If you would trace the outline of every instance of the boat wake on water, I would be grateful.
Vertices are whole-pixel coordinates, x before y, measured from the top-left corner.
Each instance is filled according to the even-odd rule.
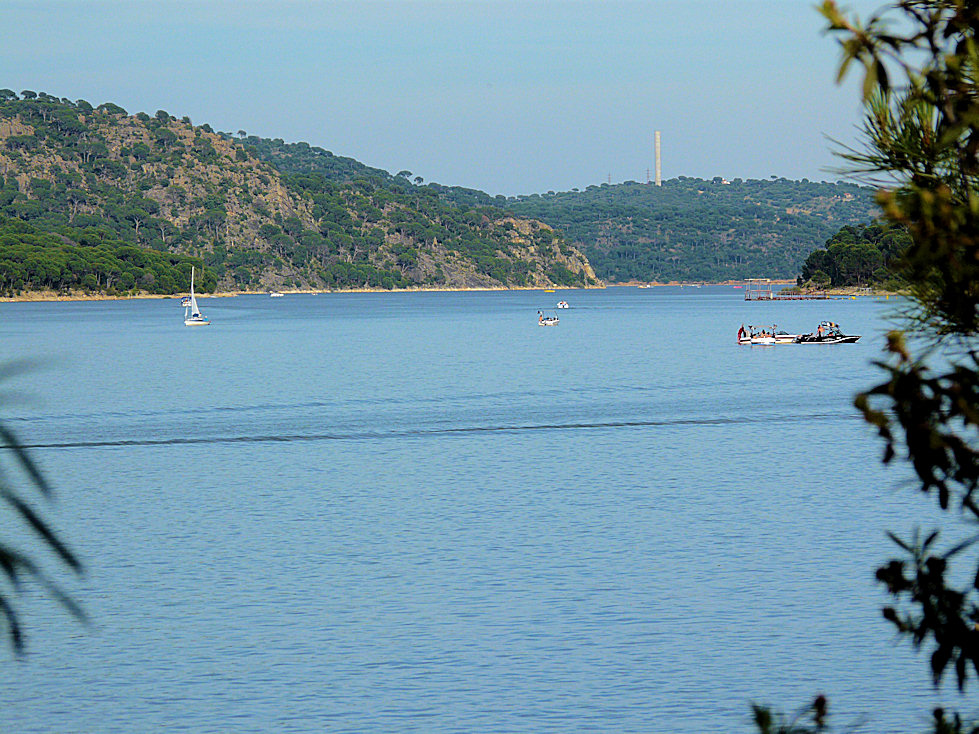
[[[17,448],[34,450],[49,449],[76,449],[109,447],[168,446],[212,444],[314,442],[323,441],[353,441],[434,437],[486,433],[517,433],[530,432],[701,426],[720,426],[769,423],[804,422],[815,420],[859,420],[854,414],[842,411],[801,416],[771,415],[733,415],[729,417],[712,418],[700,417],[649,420],[635,419],[612,420],[589,422],[556,422],[552,423],[481,425],[382,430],[336,431],[244,435],[180,436],[153,438],[127,438],[83,439],[19,444]],[[13,444],[0,444],[0,449],[15,450]]]

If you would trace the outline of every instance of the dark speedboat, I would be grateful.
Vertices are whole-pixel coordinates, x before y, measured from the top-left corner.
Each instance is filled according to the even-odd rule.
[[[796,343],[803,344],[834,344],[853,343],[859,340],[860,335],[849,335],[843,334],[837,323],[826,321],[822,321],[815,332],[801,335],[797,338]]]

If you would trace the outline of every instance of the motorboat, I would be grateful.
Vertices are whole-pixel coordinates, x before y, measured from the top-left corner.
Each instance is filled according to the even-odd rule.
[[[559,324],[559,320],[557,316],[542,314],[544,313],[538,310],[538,326],[556,326]]]
[[[192,266],[191,288],[190,289],[189,302],[185,307],[185,316],[184,320],[185,326],[193,326],[210,325],[209,320],[200,312],[194,292],[194,267]]]
[[[821,321],[815,332],[801,335],[798,338],[796,343],[803,344],[833,344],[854,343],[859,340],[860,335],[847,335],[842,332],[838,324],[828,321]]]
[[[739,345],[772,345],[797,343],[801,335],[791,334],[777,329],[777,325],[764,326],[742,325],[739,329],[737,339]]]
[[[560,309],[569,309],[570,307],[567,301],[561,301],[557,302],[557,308]]]
[[[269,296],[273,298],[283,297],[285,295],[281,292],[275,291],[269,291]]]
[[[741,326],[738,331],[737,342],[741,345],[813,344],[830,344],[853,343],[859,340],[860,335],[845,335],[836,322],[822,321],[813,333],[795,335],[779,330],[776,325],[766,326]]]

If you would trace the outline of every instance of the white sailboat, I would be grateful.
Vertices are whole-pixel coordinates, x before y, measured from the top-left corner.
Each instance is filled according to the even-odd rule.
[[[209,320],[200,312],[194,292],[194,268],[192,265],[192,272],[190,294],[190,301],[189,305],[185,306],[185,317],[184,322],[186,326],[210,325]]]

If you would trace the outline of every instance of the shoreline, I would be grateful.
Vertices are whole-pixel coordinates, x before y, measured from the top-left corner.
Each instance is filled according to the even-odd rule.
[[[809,296],[813,296],[813,294],[824,294],[829,297],[888,297],[892,295],[898,296],[907,295],[907,292],[897,291],[892,291],[876,288],[851,286],[849,287],[831,288],[820,291],[800,291],[800,295]]]
[[[579,287],[565,287],[557,286],[553,288],[531,287],[496,288],[490,287],[424,287],[401,289],[367,288],[334,289],[293,289],[274,291],[287,295],[366,293],[464,292],[525,291],[591,290],[602,289],[607,286]],[[143,293],[127,295],[89,294],[65,294],[52,291],[32,291],[13,297],[0,296],[0,303],[39,302],[110,301],[142,300],[149,299],[180,299],[190,293],[157,294]],[[196,293],[199,299],[219,298],[230,298],[239,296],[256,295],[268,296],[272,291],[268,289],[240,291],[216,291],[212,293]]]
[[[743,285],[744,281],[729,280],[715,283],[708,283],[700,281],[641,282],[637,281],[607,284],[588,288],[561,286],[551,288],[535,287],[496,288],[490,287],[424,287],[401,289],[363,288],[339,289],[295,289],[276,291],[289,295],[368,293],[406,293],[532,291],[547,292],[587,290],[610,288],[732,286]],[[100,301],[118,301],[148,299],[178,299],[187,294],[182,293],[168,294],[155,294],[143,293],[128,295],[86,294],[76,293],[64,294],[53,291],[31,291],[17,296],[0,298],[1,303]],[[850,288],[826,290],[829,296],[869,296],[900,295],[895,292]],[[226,291],[198,294],[198,298],[229,298],[247,295],[269,295],[270,289],[260,290]],[[771,280],[773,284],[795,284],[794,280]]]

